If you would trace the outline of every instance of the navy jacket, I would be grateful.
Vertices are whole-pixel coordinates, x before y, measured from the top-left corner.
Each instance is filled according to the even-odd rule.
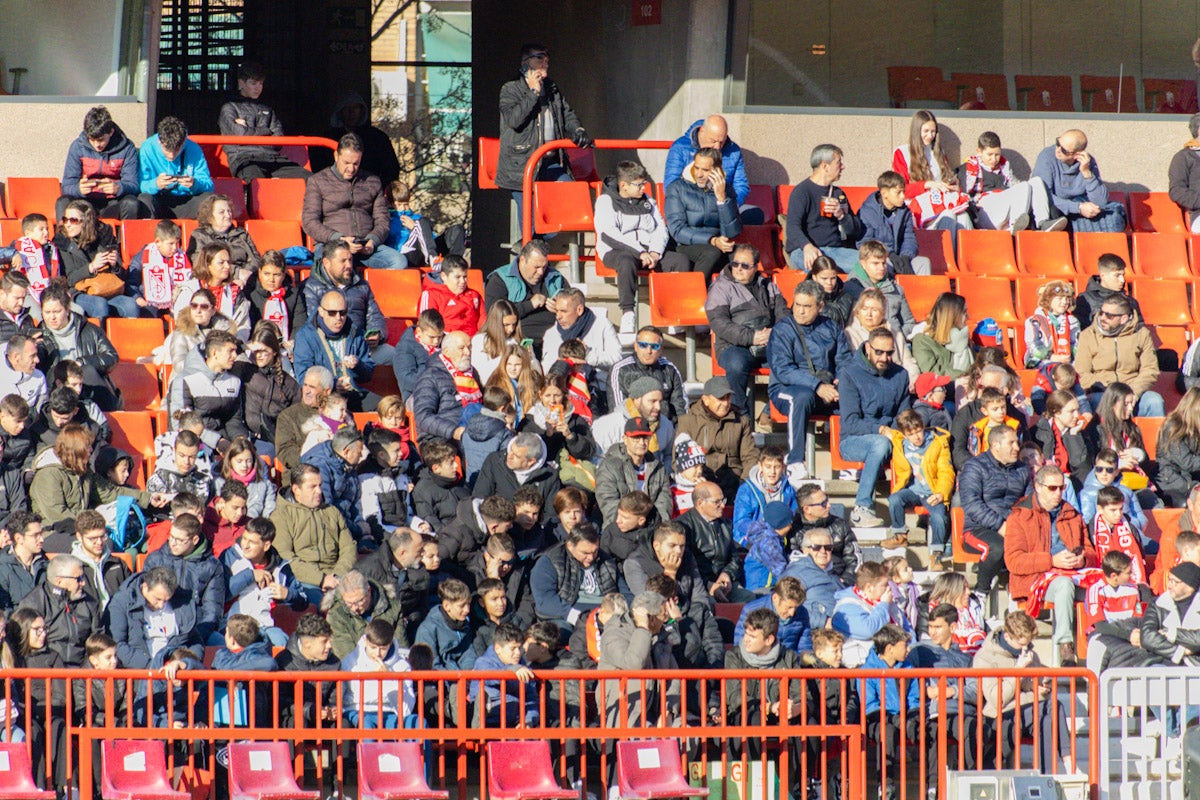
[[[968,531],[978,529],[998,530],[1008,517],[1014,505],[1033,490],[1030,470],[1024,462],[1018,460],[1008,465],[1001,465],[989,451],[967,460],[959,475],[959,498],[964,511],[964,529]]]
[[[843,436],[876,435],[881,425],[893,426],[897,414],[911,407],[912,398],[908,388],[908,374],[905,369],[891,362],[883,373],[879,373],[866,359],[863,348],[838,371],[839,405]]]
[[[307,463],[317,467],[321,474],[323,498],[339,510],[352,534],[358,533],[358,525],[361,520],[361,486],[356,468],[348,464],[333,451],[331,441],[325,441],[313,447],[302,456],[301,463]]]
[[[439,359],[432,360],[410,398],[419,441],[434,437],[453,441],[454,430],[460,425],[463,415],[463,407],[457,395],[457,389],[453,376]]]
[[[858,213],[859,217],[865,228],[864,239],[875,239],[885,244],[890,252],[912,257],[918,255],[918,250],[912,213],[905,204],[889,212],[885,211],[878,190],[864,201]]]
[[[418,628],[415,639],[416,643],[428,644],[433,652],[435,670],[470,670],[475,666],[476,654],[473,645],[473,630],[470,618],[461,623],[452,623],[439,605],[430,611]]]
[[[181,557],[173,555],[166,543],[146,557],[144,571],[159,566],[167,567],[178,576],[181,587],[186,587],[198,606],[199,615],[196,625],[203,643],[212,632],[221,630],[226,594],[226,584],[224,570],[220,562],[211,555],[211,549],[207,541],[202,538],[196,550],[191,554]]]
[[[675,181],[667,189],[664,204],[665,220],[672,239],[679,245],[706,244],[715,236],[736,237],[742,229],[737,202],[731,190],[727,195],[726,203],[718,204],[712,191],[700,187],[686,177]]]
[[[35,555],[30,569],[26,569],[11,551],[0,553],[0,610],[11,610],[35,589],[45,582],[45,574],[49,559],[43,554]]]
[[[345,339],[345,355],[357,356],[358,362],[354,368],[347,371],[340,363],[332,363],[318,333],[318,325],[324,329],[324,324],[319,318],[313,317],[300,330],[295,337],[294,356],[294,370],[296,375],[303,376],[309,367],[322,366],[330,370],[336,381],[344,372],[348,373],[355,385],[359,387],[371,379],[375,368],[369,348],[363,336],[362,329],[353,323],[353,319],[343,328],[339,335],[330,334],[326,328],[324,332],[332,347],[333,342]]]
[[[781,620],[777,639],[784,649],[800,653],[812,650],[810,616],[806,607],[801,604],[789,620]],[[751,612],[761,608],[773,611],[772,595],[767,594],[744,605],[736,625],[734,635],[734,645],[740,644],[744,633],[746,619]]]
[[[805,555],[791,562],[780,577],[794,577],[801,581],[806,591],[806,599],[804,605],[809,617],[810,629],[824,627],[827,620],[831,618],[836,604],[836,594],[847,586],[831,571],[823,570],[815,564],[809,556]]]
[[[774,325],[766,349],[767,364],[770,372],[768,389],[772,396],[786,387],[798,386],[813,391],[823,382],[833,382],[820,380],[808,366],[808,358],[812,360],[813,370],[835,376],[852,357],[853,351],[843,331],[825,316],[818,316],[814,323],[804,327],[802,345],[800,325],[789,314]]]
[[[346,301],[349,319],[360,332],[386,332],[386,320],[380,309],[369,284],[356,272],[352,274],[348,285],[344,287],[338,285],[327,276],[322,262],[318,261],[314,266],[310,276],[303,284],[303,291],[305,306],[311,319],[317,316],[321,297],[329,291],[338,291],[343,295]],[[303,375],[302,371],[296,374]]]
[[[197,626],[198,614],[193,595],[187,587],[181,584],[170,601],[175,616],[177,632],[152,659],[146,634],[146,603],[141,591],[143,572],[130,577],[112,598],[105,611],[105,627],[117,642],[117,656],[122,667],[131,669],[160,668],[175,649],[203,644]]]
[[[404,331],[395,349],[392,363],[396,378],[402,397],[407,398],[411,397],[421,377],[433,356],[415,338],[415,327],[410,327]]]

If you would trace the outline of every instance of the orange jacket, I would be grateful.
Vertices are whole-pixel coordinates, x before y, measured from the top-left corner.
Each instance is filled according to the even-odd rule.
[[[1027,598],[1035,580],[1053,569],[1051,554],[1051,526],[1049,513],[1034,502],[1035,495],[1031,494],[1019,501],[1008,518],[1005,533],[1005,563],[1010,573],[1009,591],[1014,600]],[[1083,567],[1098,567],[1099,561],[1082,516],[1074,507],[1064,502],[1057,518],[1057,530],[1063,542],[1070,551],[1081,548],[1085,559]]]

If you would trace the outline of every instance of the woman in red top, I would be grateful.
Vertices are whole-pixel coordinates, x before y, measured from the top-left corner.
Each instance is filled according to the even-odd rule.
[[[894,151],[892,169],[901,175],[906,182],[905,194],[918,225],[923,228],[944,228],[952,231],[973,226],[967,211],[969,200],[960,190],[956,173],[940,146],[937,119],[928,110],[919,110],[913,114],[908,143],[897,146]]]

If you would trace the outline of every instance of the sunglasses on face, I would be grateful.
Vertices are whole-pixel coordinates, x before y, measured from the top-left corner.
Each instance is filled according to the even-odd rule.
[[[832,544],[814,544],[809,546],[809,549],[813,551],[832,552],[833,548]]]
[[[829,500],[830,499],[826,498],[821,501],[817,502],[813,502],[802,504],[806,507],[825,507],[829,505]]]
[[[212,304],[206,303],[190,303],[190,308],[194,310],[209,310],[213,308]]]
[[[873,352],[877,355],[891,357],[894,355],[895,351],[894,349],[879,349],[872,346],[868,345],[872,352]]]
[[[1075,155],[1081,151],[1070,150],[1064,147],[1060,140],[1056,140],[1056,146],[1064,155],[1071,156]]]
[[[1111,474],[1117,472],[1117,468],[1114,466],[1102,466],[1098,465],[1094,468],[1097,473],[1107,474]]]
[[[1041,484],[1042,488],[1046,489],[1047,491],[1054,492],[1063,492],[1065,484]]]
[[[345,317],[348,313],[348,309],[328,309],[321,306],[320,310],[327,315],[337,317]]]
[[[733,268],[737,268],[749,270],[752,270],[756,268],[756,264],[738,261],[730,261],[730,266]]]
[[[63,216],[60,221],[64,224],[82,224],[82,218],[75,217],[71,217]]]
[[[657,351],[661,350],[662,346],[662,342],[648,342],[638,341],[636,343],[639,348]]]

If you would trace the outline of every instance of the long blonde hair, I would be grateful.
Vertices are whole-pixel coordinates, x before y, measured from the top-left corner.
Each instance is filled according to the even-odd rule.
[[[950,292],[943,292],[936,300],[927,319],[927,332],[935,341],[944,346],[949,342],[953,330],[959,326],[960,320],[966,311],[966,299],[960,295]]]
[[[935,117],[929,110],[919,110],[914,113],[911,123],[908,147],[909,153],[909,180],[913,182],[933,181],[933,174],[925,155],[925,147],[922,142],[921,129],[927,121],[938,125]],[[940,145],[940,135],[936,135],[931,146],[932,153],[940,168],[942,181],[950,182],[955,174],[948,160]]]
[[[1174,410],[1169,413],[1164,421],[1159,436],[1158,449],[1162,449],[1169,444],[1182,443],[1192,450],[1200,450],[1200,387],[1193,387],[1185,393]]]
[[[541,372],[536,369],[529,350],[517,344],[509,344],[505,348],[498,364],[486,384],[485,388],[493,386],[503,389],[512,399],[514,407],[518,402],[525,413],[538,403],[541,383]],[[522,361],[521,373],[517,380],[517,387],[515,392],[507,370],[507,364],[512,355],[517,355]]]

